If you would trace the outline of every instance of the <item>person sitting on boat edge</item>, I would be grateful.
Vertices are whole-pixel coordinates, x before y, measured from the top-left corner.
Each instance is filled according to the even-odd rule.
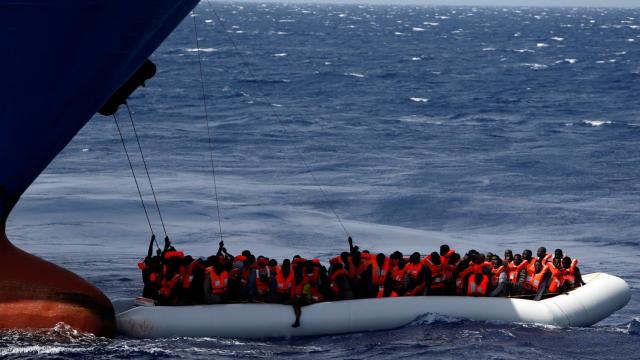
[[[293,281],[290,293],[291,301],[294,310],[295,318],[295,322],[291,326],[295,328],[300,326],[301,310],[302,307],[308,305],[310,302],[310,290],[309,292],[310,287],[304,273],[304,269],[302,263],[293,267]]]

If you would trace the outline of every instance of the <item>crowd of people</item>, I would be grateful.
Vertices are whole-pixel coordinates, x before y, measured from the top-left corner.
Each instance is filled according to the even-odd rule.
[[[352,238],[348,237],[349,251],[330,259],[328,268],[317,259],[306,259],[298,255],[280,262],[263,256],[256,256],[247,250],[236,256],[230,254],[221,241],[216,256],[195,259],[174,248],[167,237],[163,249],[153,254],[153,235],[147,256],[138,265],[142,272],[144,285],[143,296],[160,305],[218,304],[232,302],[258,302],[292,304],[296,315],[295,327],[299,326],[301,307],[318,302],[382,297],[450,295],[457,296],[523,297],[538,300],[543,297],[565,292],[584,284],[576,260],[566,256],[560,248],[549,255],[544,247],[539,247],[535,258],[531,250],[524,250],[521,255],[506,249],[503,258],[490,252],[482,253],[472,249],[462,256],[447,245],[441,245],[439,251],[423,256],[415,251],[409,257],[398,251],[391,254],[372,254],[353,245]]]

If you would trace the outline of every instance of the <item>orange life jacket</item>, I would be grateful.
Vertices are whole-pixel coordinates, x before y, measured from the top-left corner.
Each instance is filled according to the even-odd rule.
[[[497,268],[492,268],[491,271],[492,276],[491,277],[491,285],[494,287],[498,285],[500,274],[506,270],[505,266],[504,265]]]
[[[558,291],[562,286],[563,282],[562,271],[554,266],[553,263],[549,262],[548,264],[547,262],[547,267],[551,273],[551,276],[549,284],[548,291],[551,293],[557,293]]]
[[[165,278],[161,280],[161,286],[159,290],[160,295],[161,295],[166,298],[168,298],[171,296],[173,288],[178,284],[180,280],[180,276],[179,274],[175,274],[170,280]]]
[[[483,274],[481,284],[476,284],[475,279],[469,279],[467,290],[467,295],[470,296],[485,296],[488,290],[489,280],[488,276],[484,275]]]
[[[284,294],[289,293],[292,286],[293,282],[294,275],[292,270],[289,271],[289,275],[285,278],[283,274],[282,269],[279,269],[276,274],[276,291],[279,293]]]
[[[269,266],[262,268],[260,267],[255,269],[256,281],[256,289],[258,294],[261,295],[268,293],[270,289],[271,279],[271,274]],[[262,275],[267,275],[265,280]]]
[[[225,292],[227,288],[228,282],[228,278],[229,276],[227,271],[222,271],[222,273],[218,275],[212,267],[208,267],[205,271],[210,276],[211,292],[213,294],[221,294]]]
[[[423,265],[428,267],[431,271],[431,289],[440,289],[444,287],[443,276],[443,269],[442,264],[438,265],[434,264],[431,260],[430,256],[426,256],[422,261]]]
[[[340,288],[337,284],[336,280],[338,277],[343,275],[348,277],[348,273],[343,269],[341,269],[336,271],[331,275],[330,280],[330,287],[333,292],[337,295],[338,295],[341,289]]]
[[[417,279],[422,267],[422,263],[415,264],[411,263],[407,263],[404,268],[404,273],[409,276],[410,280],[414,280],[413,281],[417,280]]]
[[[361,259],[359,264],[357,267],[353,262],[352,257],[349,257],[348,262],[349,262],[348,275],[350,279],[355,279],[361,276],[364,271],[366,271],[366,270],[368,266],[363,259]]]
[[[145,262],[145,259],[140,260],[137,264],[137,266],[138,266],[140,270],[144,270],[148,268],[148,267]]]
[[[523,286],[527,289],[535,292],[538,291],[539,287],[543,280],[547,270],[545,266],[539,273],[529,274],[528,273],[527,278]]]
[[[562,269],[562,271],[563,283],[567,284],[569,288],[571,288],[575,287],[576,282],[575,271],[578,261],[577,259],[573,259],[571,265],[569,269]]]
[[[168,251],[164,253],[165,260],[166,259],[177,258],[181,259],[184,258],[184,252],[180,251]]]
[[[389,260],[386,256],[381,268],[376,260],[372,261],[371,266],[372,271],[371,272],[371,281],[373,286],[379,286],[383,285],[389,272]]]

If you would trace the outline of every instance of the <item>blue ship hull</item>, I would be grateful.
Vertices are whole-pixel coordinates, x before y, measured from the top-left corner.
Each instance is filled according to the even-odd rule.
[[[2,81],[0,101],[0,271],[3,275],[0,281],[0,328],[47,328],[62,320],[81,330],[108,336],[114,332],[113,307],[101,292],[72,273],[18,250],[10,244],[5,235],[5,222],[11,210],[28,187],[106,101],[143,63],[198,2],[194,0],[0,0],[0,77]]]

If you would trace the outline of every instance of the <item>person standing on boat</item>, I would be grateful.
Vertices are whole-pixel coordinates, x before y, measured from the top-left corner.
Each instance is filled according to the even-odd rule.
[[[205,302],[208,304],[217,304],[225,302],[227,298],[227,290],[229,278],[228,272],[224,268],[222,263],[218,257],[210,257],[208,261],[208,266],[205,270],[204,290]]]

